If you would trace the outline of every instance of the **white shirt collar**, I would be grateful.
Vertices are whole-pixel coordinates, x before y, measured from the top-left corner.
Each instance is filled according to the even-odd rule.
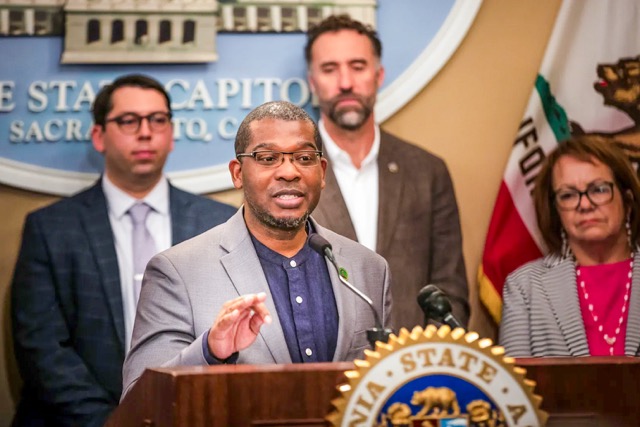
[[[335,164],[349,165],[354,167],[349,154],[338,146],[328,133],[326,129],[322,118],[318,121],[318,126],[323,145],[323,150],[329,159]],[[373,144],[369,152],[362,162],[361,168],[366,166],[373,162],[377,161],[377,157],[379,153],[380,145],[380,131],[379,127],[376,123],[374,126],[374,139]]]
[[[134,204],[142,201],[146,203],[155,211],[163,215],[168,215],[169,211],[169,191],[168,180],[163,176],[153,189],[141,200],[136,199],[119,188],[110,180],[106,174],[102,175],[102,188],[108,203],[108,208],[115,216],[119,221]]]

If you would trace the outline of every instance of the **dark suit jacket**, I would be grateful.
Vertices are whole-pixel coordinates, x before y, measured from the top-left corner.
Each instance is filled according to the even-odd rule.
[[[28,215],[25,224],[22,243],[11,288],[12,322],[15,353],[24,385],[23,393],[14,421],[14,426],[101,426],[118,403],[122,389],[122,367],[125,355],[125,335],[120,279],[115,247],[105,199],[100,181],[93,187],[70,198],[62,200]],[[170,187],[170,204],[173,244],[178,243],[203,232],[227,220],[236,210],[232,207]]]
[[[572,258],[562,259],[554,254],[530,262],[514,271],[507,277],[503,291],[503,307],[499,341],[510,357],[537,357],[590,356],[589,348],[580,306],[575,272],[576,265]],[[640,252],[636,251],[634,263],[628,314],[625,344],[625,356],[640,356]]]
[[[405,327],[410,329],[417,325],[424,325],[424,316],[416,301],[417,295],[421,288],[430,283],[438,285],[452,299],[453,313],[463,324],[467,323],[469,314],[467,281],[462,251],[461,233],[458,210],[451,178],[443,160],[424,150],[403,141],[385,132],[381,132],[381,144],[378,158],[379,178],[379,198],[377,252],[387,260],[391,270],[393,307],[390,321],[396,328]],[[353,240],[358,239],[335,176],[329,163],[326,176],[326,185],[313,216],[318,223]]]

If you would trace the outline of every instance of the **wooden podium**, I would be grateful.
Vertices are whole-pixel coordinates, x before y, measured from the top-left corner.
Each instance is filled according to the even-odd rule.
[[[270,426],[305,427],[326,425],[323,418],[330,410],[330,401],[337,396],[336,385],[344,381],[343,371],[354,368],[352,363],[329,363],[290,365],[190,367],[147,370],[107,422],[106,427],[217,427]],[[543,396],[542,409],[551,414],[547,426],[578,427],[628,427],[640,425],[640,359],[624,358],[570,358],[518,359],[516,364],[527,369],[527,377],[537,382],[536,393]]]

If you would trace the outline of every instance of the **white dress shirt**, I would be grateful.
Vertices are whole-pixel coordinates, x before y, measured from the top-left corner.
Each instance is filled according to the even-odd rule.
[[[129,351],[136,310],[135,302],[137,298],[134,293],[132,234],[133,225],[130,216],[126,213],[136,202],[143,202],[149,205],[152,209],[147,218],[146,225],[154,239],[157,251],[161,252],[169,248],[172,242],[171,221],[169,203],[169,188],[167,179],[163,177],[150,193],[142,200],[135,199],[114,185],[105,174],[102,178],[102,188],[107,202],[110,224],[113,232],[120,276],[125,328],[125,350]]]
[[[359,169],[354,166],[348,153],[340,148],[331,138],[325,128],[322,120],[319,120],[319,129],[323,144],[323,150],[330,161],[341,192],[349,212],[359,243],[372,250],[376,251],[378,218],[379,188],[379,177],[377,159],[380,146],[380,133],[379,128],[376,124],[373,144],[370,151],[363,160]]]

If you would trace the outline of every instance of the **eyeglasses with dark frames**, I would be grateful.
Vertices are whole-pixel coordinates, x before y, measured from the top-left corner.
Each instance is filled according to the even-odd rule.
[[[576,189],[564,189],[555,192],[554,197],[556,206],[562,210],[568,211],[577,209],[581,205],[582,196],[586,196],[593,206],[600,206],[608,204],[613,200],[614,192],[613,190],[614,186],[614,182],[605,181],[603,182],[595,182],[588,185],[585,191],[580,191]]]
[[[143,116],[133,113],[126,113],[110,119],[105,120],[105,123],[115,122],[123,133],[131,135],[136,133],[139,131],[142,121],[146,119],[148,123],[149,127],[152,132],[161,132],[165,130],[171,122],[172,114],[167,112],[153,112],[153,113]]]
[[[284,162],[285,155],[289,155],[293,164],[303,167],[310,167],[318,165],[319,161],[322,156],[322,151],[314,150],[304,150],[293,152],[286,152],[270,150],[260,150],[249,153],[242,153],[235,155],[238,160],[243,157],[250,157],[254,159],[258,165],[269,168],[273,167],[277,167],[283,164]]]

